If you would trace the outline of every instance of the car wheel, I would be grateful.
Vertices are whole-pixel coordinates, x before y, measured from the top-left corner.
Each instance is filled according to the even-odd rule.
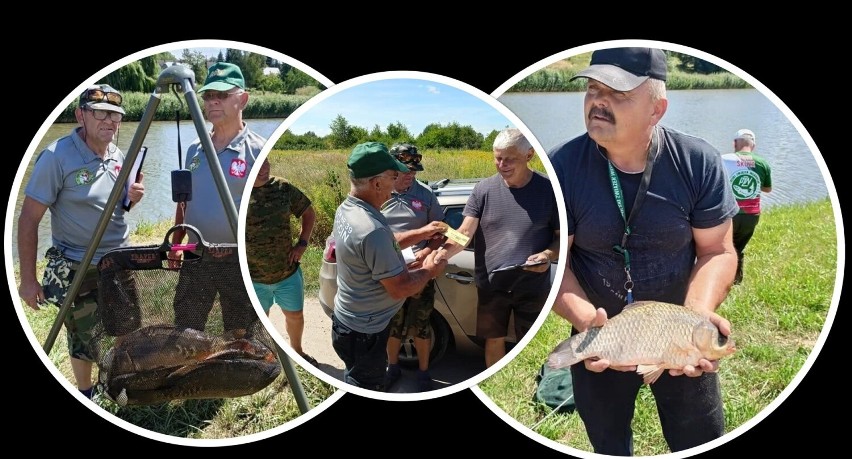
[[[432,336],[430,352],[430,366],[440,360],[444,355],[451,344],[452,335],[449,325],[438,311],[433,310],[430,316],[430,324],[432,332]],[[409,368],[418,368],[418,359],[416,350],[414,344],[414,335],[410,333],[403,337],[399,355],[399,364],[404,367]]]

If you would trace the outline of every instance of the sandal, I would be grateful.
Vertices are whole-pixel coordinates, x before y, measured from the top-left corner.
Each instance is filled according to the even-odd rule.
[[[306,360],[312,365],[318,367],[318,361],[313,357],[307,354],[300,354],[300,356]]]

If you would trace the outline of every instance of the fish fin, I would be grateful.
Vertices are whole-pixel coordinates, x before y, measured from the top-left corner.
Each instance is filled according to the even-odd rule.
[[[126,388],[122,388],[120,394],[116,397],[116,401],[119,405],[123,407],[127,405],[128,399],[127,392]]]
[[[548,356],[547,362],[549,367],[553,369],[558,369],[568,367],[584,359],[584,357],[578,354],[574,349],[574,344],[577,338],[574,337],[582,335],[584,334],[582,333],[563,341],[558,345],[554,349]]]
[[[657,365],[637,365],[637,373],[643,376],[643,379],[646,384],[651,384],[655,382],[661,375],[665,370],[665,368],[662,368]]]
[[[623,312],[626,310],[635,308],[647,305],[653,303],[657,303],[656,301],[644,300],[640,301],[635,301],[624,306],[624,307],[621,312]]]

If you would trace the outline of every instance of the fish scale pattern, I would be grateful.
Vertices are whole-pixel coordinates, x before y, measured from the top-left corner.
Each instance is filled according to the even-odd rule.
[[[700,358],[716,359],[733,351],[733,343],[720,336],[717,328],[704,316],[683,306],[666,303],[646,301],[635,303],[607,321],[603,327],[596,327],[575,335],[559,344],[549,357],[550,367],[557,368],[569,366],[588,358],[596,357],[608,360],[612,366],[657,365],[661,368],[682,368],[686,365],[696,365]]]

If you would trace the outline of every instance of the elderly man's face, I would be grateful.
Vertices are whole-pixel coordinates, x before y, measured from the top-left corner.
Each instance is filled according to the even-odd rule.
[[[647,136],[649,127],[655,125],[661,115],[657,116],[657,105],[652,99],[649,83],[647,81],[630,91],[617,91],[594,79],[588,79],[584,102],[585,124],[590,137],[598,143],[606,148],[614,147],[621,143],[630,143]]]
[[[493,149],[494,162],[498,172],[506,183],[511,184],[520,184],[519,182],[527,178],[527,172],[529,169],[529,161],[532,155],[532,151],[523,151],[514,146],[506,149]]]
[[[114,121],[113,118],[121,118],[112,114],[113,112],[102,110],[79,109],[78,121],[85,129],[86,140],[95,142],[101,144],[107,144],[112,142],[120,126],[121,121]],[[105,118],[101,120],[96,118]]]
[[[400,172],[398,178],[395,182],[395,190],[398,192],[402,192],[410,188],[414,181],[416,175],[416,171],[411,170],[408,172]]]
[[[204,111],[207,119],[215,125],[230,120],[237,119],[238,114],[244,109],[248,99],[248,94],[237,86],[227,91],[219,91],[211,90],[205,91],[202,95],[202,99],[204,103]]]
[[[399,171],[388,170],[380,174],[379,174],[370,178],[371,182],[374,181],[377,186],[378,186],[377,191],[380,196],[380,201],[383,202],[390,199],[392,192],[395,188],[395,183],[402,175]]]

